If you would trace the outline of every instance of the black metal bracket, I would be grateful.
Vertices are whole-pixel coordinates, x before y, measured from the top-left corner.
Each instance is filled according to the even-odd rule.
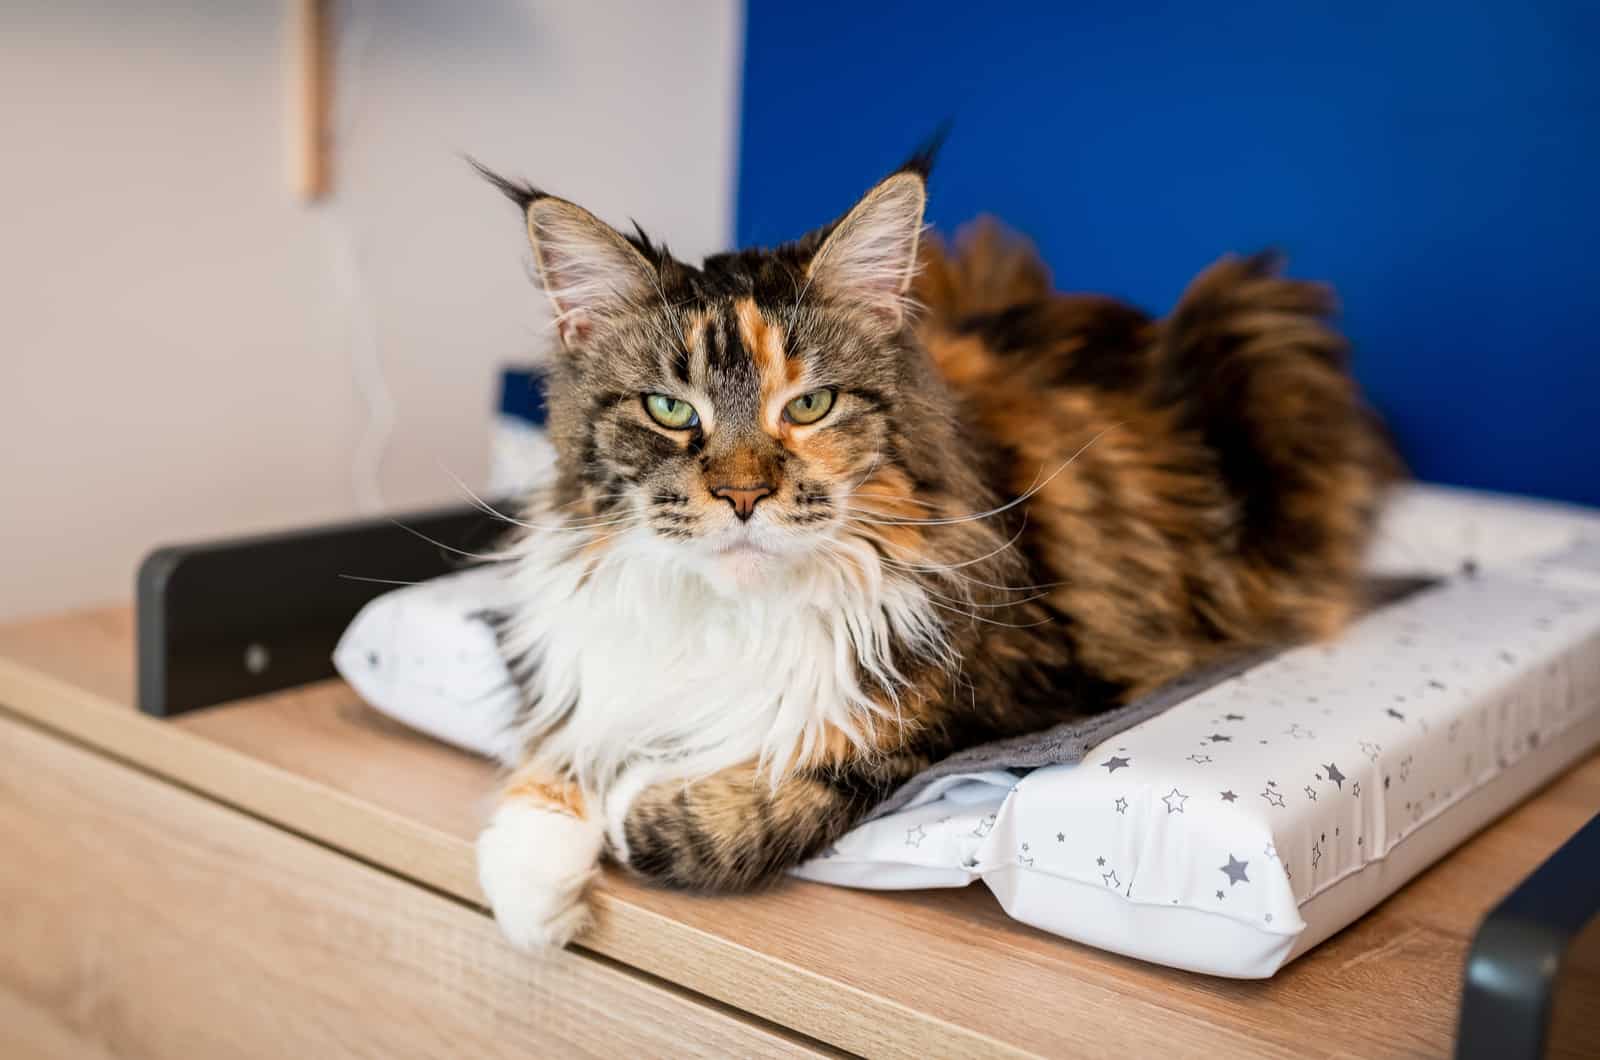
[[[1515,1060],[1545,1056],[1550,1019],[1560,977],[1573,942],[1600,912],[1600,816],[1595,816],[1493,910],[1480,927],[1467,957],[1457,1041],[1457,1057],[1463,1060]]]
[[[146,556],[138,572],[136,593],[138,708],[151,715],[170,716],[213,704],[259,695],[334,675],[331,654],[345,627],[365,603],[400,584],[422,581],[472,564],[470,556],[491,548],[506,525],[481,509],[468,507],[333,524],[266,535],[160,548]]]

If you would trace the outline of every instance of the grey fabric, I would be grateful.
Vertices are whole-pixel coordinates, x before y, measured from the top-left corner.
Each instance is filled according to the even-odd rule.
[[[1197,670],[1143,697],[1106,712],[1064,722],[1043,731],[995,741],[961,751],[938,762],[910,780],[868,815],[867,821],[894,812],[903,807],[932,782],[949,775],[998,769],[1021,770],[1080,761],[1091,748],[1200,692],[1254,666],[1272,656],[1275,651],[1261,651]]]
[[[959,752],[932,765],[900,787],[864,819],[871,820],[902,808],[933,781],[955,774],[999,770],[1024,771],[1045,766],[1080,762],[1091,748],[1197,694],[1273,657],[1282,649],[1273,648],[1244,654],[1190,673],[1137,700],[1102,713],[1064,722],[1044,731],[995,741]],[[1368,613],[1440,583],[1432,578],[1385,577],[1369,579],[1365,586],[1363,613]]]

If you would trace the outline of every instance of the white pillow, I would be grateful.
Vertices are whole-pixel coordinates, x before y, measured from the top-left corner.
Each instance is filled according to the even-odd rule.
[[[1385,513],[1371,567],[1384,573],[1476,570],[1367,616],[1332,645],[1295,649],[1215,686],[1097,747],[1082,765],[1040,768],[1020,781],[1004,770],[943,778],[904,809],[858,827],[795,874],[822,882],[883,889],[960,886],[982,878],[1013,917],[1066,937],[1160,963],[1227,976],[1263,977],[1362,914],[1472,832],[1600,742],[1600,513],[1416,486],[1401,492]],[[396,591],[374,600],[353,622],[334,656],[341,673],[378,709],[449,742],[498,758],[514,752],[505,732],[516,703],[489,625],[473,615],[493,605],[499,578],[479,569]]]

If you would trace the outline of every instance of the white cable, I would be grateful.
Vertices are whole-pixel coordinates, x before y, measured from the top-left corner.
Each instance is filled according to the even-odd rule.
[[[385,509],[380,472],[396,421],[396,406],[384,372],[377,330],[377,310],[364,285],[359,248],[347,212],[349,182],[340,166],[334,168],[336,189],[322,209],[333,286],[345,311],[346,334],[353,378],[365,407],[366,419],[352,457],[351,482],[358,510],[369,514]],[[339,6],[334,33],[336,51],[331,139],[334,150],[345,149],[352,141],[364,63],[374,30],[375,0],[351,0]]]

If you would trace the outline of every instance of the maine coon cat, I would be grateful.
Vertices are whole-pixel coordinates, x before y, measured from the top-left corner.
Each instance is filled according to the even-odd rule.
[[[524,508],[506,569],[515,603],[502,624],[502,645],[524,694],[517,760],[478,848],[480,881],[508,938],[523,947],[562,946],[587,924],[585,891],[603,854],[661,884],[714,892],[754,888],[824,848],[905,779],[952,751],[1113,706],[1230,651],[1332,634],[1352,611],[1360,553],[1392,458],[1347,371],[1325,288],[1281,277],[1270,257],[1226,258],[1203,272],[1164,321],[1107,298],[1056,293],[1027,242],[983,223],[947,248],[923,234],[927,152],[876,185],[844,216],[792,244],[681,263],[640,231],[624,236],[573,203],[486,173],[523,210],[539,281],[553,304],[558,336],[547,395],[559,480]]]

